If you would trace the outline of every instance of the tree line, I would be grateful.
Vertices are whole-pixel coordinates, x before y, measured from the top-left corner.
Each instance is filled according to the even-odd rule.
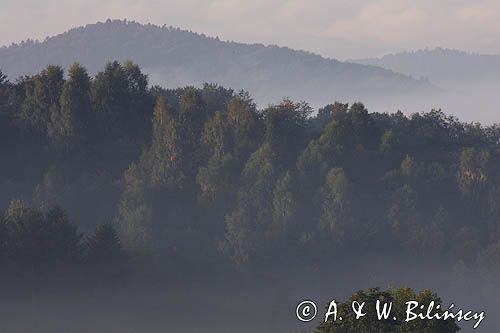
[[[122,249],[120,240],[114,226],[110,223],[101,224],[93,233],[84,237],[75,225],[71,223],[65,211],[58,207],[53,207],[45,211],[31,206],[25,202],[18,200],[12,200],[5,211],[0,217],[0,260],[5,272],[11,272],[30,275],[47,273],[55,270],[70,269],[80,265],[101,269],[114,266],[125,262],[126,257]]]

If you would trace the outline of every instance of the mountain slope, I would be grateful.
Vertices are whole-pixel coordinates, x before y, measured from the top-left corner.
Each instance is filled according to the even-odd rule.
[[[462,51],[450,49],[437,48],[430,50],[429,49],[385,55],[379,58],[374,58],[349,60],[354,63],[377,66],[415,77],[425,77],[438,84],[443,85],[456,84],[460,82],[487,82],[500,80],[500,55],[485,55],[469,53]]]
[[[419,81],[391,71],[372,66],[340,62],[307,52],[282,47],[219,41],[219,39],[174,28],[161,27],[130,22],[109,20],[104,23],[93,24],[73,29],[60,35],[49,38],[42,42],[31,41],[0,48],[0,68],[12,79],[22,75],[33,74],[49,64],[58,64],[66,67],[77,60],[92,73],[101,69],[108,60],[132,60],[140,65],[150,76],[153,83],[169,87],[200,84],[204,82],[213,82],[237,89],[247,89],[261,105],[276,101],[285,96],[295,99],[302,99],[318,105],[336,100],[382,100],[387,97],[434,91],[435,87],[424,81]]]
[[[468,121],[480,121],[484,123],[500,123],[500,113],[498,107],[500,103],[500,96],[498,92],[500,88],[500,55],[481,55],[450,49],[436,48],[388,55],[378,58],[349,60],[354,63],[377,66],[418,78],[424,77],[444,89],[444,93],[432,96],[428,95],[414,100],[411,104],[405,104],[419,109],[440,108],[461,118]]]

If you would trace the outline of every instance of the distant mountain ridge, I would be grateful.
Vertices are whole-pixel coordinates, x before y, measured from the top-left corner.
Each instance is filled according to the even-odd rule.
[[[469,81],[500,81],[500,55],[487,55],[467,52],[455,49],[435,48],[386,55],[379,58],[353,59],[348,61],[355,63],[377,66],[415,77],[415,78],[424,77],[439,85],[446,84],[450,82]]]
[[[413,106],[417,111],[432,108],[441,108],[447,112],[469,121],[480,121],[484,123],[500,123],[500,113],[498,107],[500,103],[500,96],[498,92],[500,88],[500,55],[486,55],[466,52],[454,49],[436,48],[385,55],[379,58],[348,60],[354,63],[377,66],[413,77],[426,79],[443,89],[443,93],[435,96],[419,96],[410,103],[406,103],[404,107]]]
[[[176,28],[116,20],[91,24],[48,38],[41,42],[29,41],[0,48],[0,68],[11,80],[23,75],[32,75],[47,65],[56,64],[65,67],[74,62],[79,62],[93,74],[104,67],[105,63],[114,60],[131,60],[139,64],[150,77],[153,83],[168,87],[199,85],[205,82],[217,83],[231,88],[248,90],[261,105],[274,102],[283,97],[305,100],[319,105],[338,100],[344,101],[382,99],[418,93],[435,92],[436,88],[426,80],[418,80],[378,67],[345,62],[325,58],[309,52],[293,50],[285,47],[229,42]]]

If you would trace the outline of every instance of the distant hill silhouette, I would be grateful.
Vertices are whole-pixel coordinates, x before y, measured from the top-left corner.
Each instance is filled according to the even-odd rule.
[[[379,58],[373,58],[354,60],[350,60],[351,62],[376,66],[402,73],[417,78],[424,77],[439,85],[455,85],[460,82],[471,82],[480,81],[484,82],[495,81],[500,81],[500,55],[485,55],[470,53],[452,49],[436,48],[386,55]]]
[[[79,62],[92,73],[101,69],[106,62],[114,60],[132,60],[140,65],[150,76],[152,82],[167,87],[198,85],[205,82],[218,83],[231,88],[248,90],[262,106],[286,96],[295,99],[302,99],[318,105],[338,100],[347,101],[357,100],[370,101],[425,92],[431,92],[437,89],[429,83],[377,67],[343,62],[325,58],[309,52],[294,50],[284,47],[229,42],[172,27],[161,27],[149,24],[145,25],[133,22],[109,20],[103,23],[90,24],[47,39],[42,42],[28,41],[0,48],[0,67],[12,80],[22,75],[34,74],[49,64],[58,64],[66,67],[75,61]]]
[[[441,108],[447,112],[452,113],[467,121],[480,121],[484,123],[500,123],[500,113],[497,107],[500,103],[500,96],[498,92],[500,88],[500,55],[485,55],[470,53],[452,49],[436,48],[386,55],[379,58],[374,58],[354,60],[349,60],[350,62],[376,66],[408,75],[414,78],[421,78],[426,79],[443,89],[443,93],[434,96],[426,95],[417,96],[414,100],[408,103],[409,99],[403,101],[404,109],[423,110],[431,108]]]

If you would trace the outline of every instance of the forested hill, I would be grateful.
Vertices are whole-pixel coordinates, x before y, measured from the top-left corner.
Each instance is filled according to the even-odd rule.
[[[90,24],[47,39],[42,42],[28,41],[0,49],[0,68],[12,81],[21,75],[33,75],[49,64],[67,66],[78,60],[93,75],[109,61],[116,60],[121,61],[132,60],[140,65],[150,76],[153,83],[172,88],[187,85],[199,85],[205,82],[212,82],[251,92],[258,103],[263,106],[287,96],[299,100],[306,100],[313,105],[323,105],[333,100],[361,100],[365,101],[384,100],[390,93],[391,99],[398,95],[435,91],[435,87],[427,82],[415,80],[388,70],[375,67],[341,62],[333,59],[327,59],[315,54],[282,47],[228,42],[172,27],[161,27],[130,22],[109,20],[104,23]]]
[[[352,62],[368,65],[378,66],[418,78],[425,77],[438,84],[445,84],[449,82],[472,81],[499,81],[500,73],[500,55],[485,55],[469,53],[462,51],[451,49],[436,48],[386,55],[379,58],[372,58],[352,60]]]
[[[457,281],[476,293],[462,277],[469,275],[492,296],[500,280],[500,127],[463,123],[439,111],[411,115],[369,112],[362,103],[325,105],[314,116],[307,103],[286,100],[258,109],[249,94],[214,85],[168,89],[149,86],[148,78],[135,63],[110,62],[92,78],[82,66],[74,63],[67,71],[51,65],[35,75],[10,83],[0,71],[0,246],[1,286],[9,290],[18,283],[30,301],[26,311],[50,302],[34,297],[50,293],[35,288],[43,280],[71,291],[67,308],[76,307],[77,319],[97,318],[111,308],[119,310],[119,318],[139,318],[140,328],[155,312],[163,326],[158,331],[193,332],[191,325],[185,330],[170,329],[170,322],[191,323],[180,315],[149,310],[164,307],[164,299],[182,305],[187,294],[191,302],[192,287],[208,281],[222,285],[238,271],[245,275],[241,279],[263,281],[253,277],[265,275],[293,276],[296,271],[330,281],[348,281],[358,288],[356,275],[365,275],[370,280],[381,272],[389,278],[417,273],[415,280],[451,285]],[[94,290],[104,290],[105,282],[133,287],[122,293],[120,288],[94,299]],[[147,293],[137,301],[136,281],[123,281],[139,275],[146,277]],[[91,309],[87,312],[80,295],[87,294],[74,287],[84,283],[90,285]],[[430,271],[436,265],[453,271],[453,280],[437,278]],[[404,262],[404,270],[385,269],[380,257],[386,262]],[[378,299],[381,290],[374,289],[355,297]],[[337,332],[337,326],[321,325],[317,332]],[[123,304],[134,304],[140,311],[120,311]],[[409,290],[393,296],[398,303],[402,295],[418,299]],[[399,332],[424,332],[422,325],[408,331],[402,323]],[[238,291],[221,295],[233,297],[241,290],[240,283],[231,283]],[[184,281],[189,293],[170,282]],[[427,271],[418,269],[419,262],[429,262]],[[38,311],[41,322],[54,318]],[[164,294],[148,286],[166,286]],[[204,316],[211,306],[200,302]],[[451,326],[438,332],[456,332],[456,326]],[[69,331],[52,327],[41,332]],[[125,320],[104,320],[130,326]],[[9,322],[32,323],[21,318]],[[31,328],[6,332],[32,332]],[[298,325],[297,320],[278,321]],[[12,276],[13,284],[2,282]],[[268,295],[271,288],[260,287]],[[247,318],[249,312],[237,310]],[[122,328],[105,332],[124,332]],[[0,313],[6,318],[11,312]]]
[[[13,83],[0,76],[0,210],[7,208],[0,220],[0,230],[8,229],[7,236],[0,234],[0,244],[11,244],[15,261],[19,252],[46,253],[41,242],[39,251],[29,240],[46,224],[58,226],[61,214],[43,213],[50,207],[63,207],[78,227],[88,232],[104,221],[114,221],[126,250],[141,255],[153,252],[184,262],[211,265],[214,261],[231,259],[237,266],[254,265],[261,267],[273,263],[308,262],[333,253],[343,256],[352,253],[352,245],[371,253],[402,253],[454,263],[462,261],[469,265],[497,269],[500,248],[500,127],[463,123],[439,111],[406,116],[401,113],[370,113],[360,102],[349,105],[337,102],[323,107],[313,116],[309,104],[286,99],[262,109],[256,107],[249,94],[213,85],[172,89],[150,88],[147,77],[135,63],[110,62],[92,78],[80,64],[72,64],[67,72],[56,66],[49,66],[37,74]],[[52,230],[38,239],[52,239]]]

